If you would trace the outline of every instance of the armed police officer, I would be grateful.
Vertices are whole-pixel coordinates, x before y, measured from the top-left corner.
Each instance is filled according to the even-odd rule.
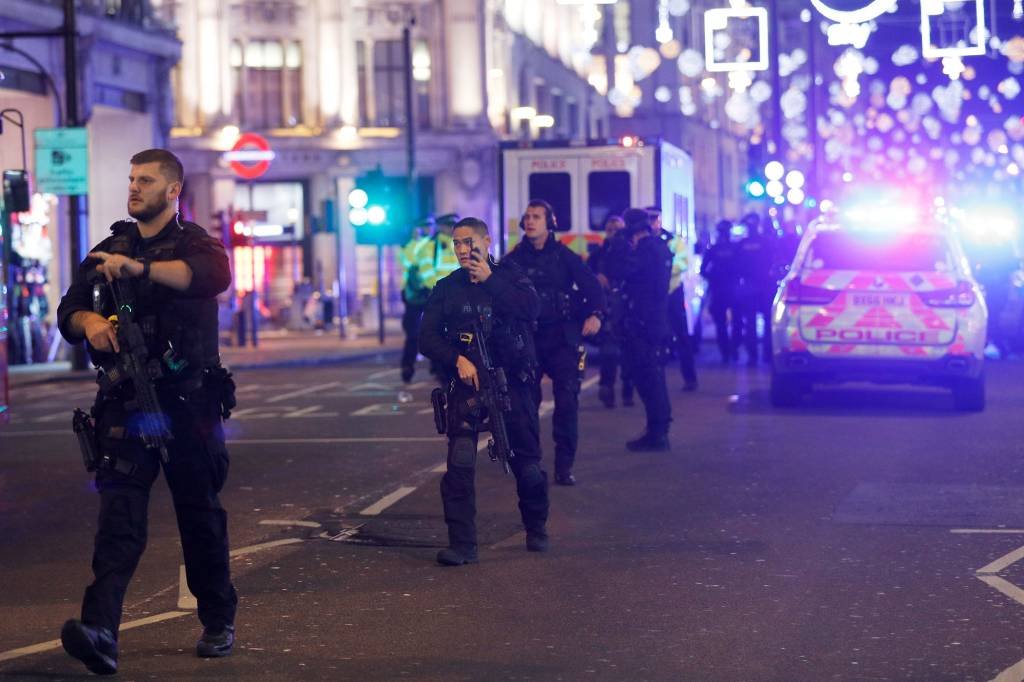
[[[95,470],[100,507],[92,564],[94,580],[85,592],[80,620],[68,620],[60,634],[64,649],[96,674],[113,674],[117,668],[117,640],[125,593],[146,544],[148,495],[161,467],[170,488],[179,527],[188,587],[198,600],[198,616],[204,628],[195,650],[200,657],[222,657],[232,651],[237,596],[230,578],[226,513],[218,498],[229,468],[221,421],[233,405],[233,381],[219,363],[217,295],[229,287],[230,271],[224,247],[200,226],[180,220],[176,209],[184,173],[179,159],[164,149],[150,149],[134,155],[130,160],[128,213],[137,222],[114,222],[111,234],[90,252],[60,304],[57,317],[61,333],[71,344],[85,340],[92,360],[100,368],[97,381],[101,388],[92,411],[96,429],[83,413],[83,455],[96,454],[86,467]],[[118,329],[117,316],[126,324]]]
[[[662,358],[669,332],[667,316],[667,302],[673,255],[666,244],[654,235],[646,211],[634,208],[624,212],[625,234],[632,244],[632,251],[627,259],[621,260],[623,287],[626,303],[624,326],[624,360],[644,405],[646,414],[646,427],[643,435],[625,444],[629,451],[666,451],[670,449],[668,433],[672,418]]]
[[[633,385],[625,365],[622,361],[622,325],[625,308],[621,280],[616,278],[615,264],[627,258],[631,248],[623,234],[625,224],[621,216],[613,214],[605,220],[605,239],[588,259],[587,264],[595,273],[605,294],[607,313],[596,341],[599,348],[599,399],[608,408],[615,408],[615,389],[616,377],[621,367],[622,383],[622,400],[624,406],[633,406]]]
[[[737,309],[736,292],[739,280],[739,263],[740,253],[736,244],[731,241],[732,221],[722,220],[716,224],[717,237],[714,243],[707,251],[702,262],[700,274],[708,283],[707,295],[710,313],[714,322],[716,331],[716,341],[724,364],[735,362],[738,356],[738,348],[742,334],[742,317]]]
[[[578,446],[578,403],[584,360],[583,338],[593,336],[600,331],[605,310],[604,294],[597,278],[580,257],[559,241],[555,232],[557,222],[551,204],[542,200],[531,200],[526,207],[521,223],[525,238],[506,257],[524,270],[539,295],[541,303],[534,340],[539,364],[539,377],[535,385],[538,404],[541,397],[540,378],[545,373],[552,379],[554,407],[552,427],[555,444],[555,483],[566,486],[575,485],[573,467]]]
[[[452,238],[460,269],[438,282],[427,303],[421,327],[420,351],[443,366],[453,377],[446,397],[447,415],[438,415],[448,435],[447,470],[441,481],[441,493],[450,546],[437,554],[438,564],[456,566],[478,561],[475,519],[475,467],[477,456],[477,440],[484,418],[494,427],[494,415],[481,414],[481,391],[507,390],[510,411],[503,415],[512,455],[507,461],[516,479],[520,511],[529,551],[547,551],[548,482],[541,464],[538,405],[534,391],[535,357],[531,329],[539,311],[540,301],[527,276],[512,262],[495,263],[488,253],[490,242],[487,225],[477,218],[464,218],[455,225]],[[506,386],[497,386],[477,349],[481,341],[494,367],[503,371]]]

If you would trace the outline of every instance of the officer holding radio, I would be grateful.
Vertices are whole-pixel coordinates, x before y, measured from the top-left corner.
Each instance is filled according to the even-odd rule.
[[[559,240],[556,235],[557,223],[552,206],[546,201],[536,199],[529,202],[520,222],[524,238],[508,255],[507,259],[523,269],[537,291],[541,302],[535,337],[540,373],[548,375],[552,379],[554,404],[552,427],[555,444],[555,481],[558,485],[571,486],[577,483],[572,471],[578,445],[578,402],[585,357],[583,338],[595,335],[600,331],[605,311],[604,293],[597,277],[584,263],[582,259]],[[541,400],[539,379],[536,386],[538,404]]]
[[[176,207],[183,183],[183,168],[177,157],[164,149],[150,149],[134,155],[130,160],[128,214],[136,220],[113,223],[112,234],[91,251],[59,305],[58,325],[68,343],[86,342],[92,361],[100,368],[97,381],[101,388],[90,416],[76,411],[75,424],[88,468],[95,471],[100,507],[92,564],[95,579],[85,592],[80,619],[67,620],[60,635],[65,650],[96,674],[113,674],[117,671],[118,633],[125,593],[146,544],[149,493],[161,467],[170,488],[179,527],[188,587],[198,600],[198,617],[205,628],[195,650],[199,657],[223,657],[232,651],[237,596],[230,577],[226,513],[217,497],[227,477],[228,458],[221,421],[233,406],[234,383],[219,361],[217,295],[228,287],[231,275],[224,247],[200,226],[180,220]]]
[[[447,394],[447,415],[437,415],[448,435],[447,470],[441,481],[441,493],[450,546],[437,554],[437,562],[450,567],[478,562],[476,525],[475,474],[480,411],[470,407],[479,404],[481,388],[489,389],[480,357],[473,352],[480,329],[486,329],[484,342],[493,365],[504,370],[510,407],[504,419],[513,455],[507,461],[516,479],[521,517],[526,531],[526,549],[539,553],[547,550],[548,482],[540,461],[538,404],[534,392],[535,356],[530,329],[538,314],[539,297],[525,274],[512,262],[496,263],[488,254],[490,243],[487,224],[471,216],[456,223],[451,237],[460,268],[437,283],[428,300],[420,331],[420,352],[441,365],[452,377]]]

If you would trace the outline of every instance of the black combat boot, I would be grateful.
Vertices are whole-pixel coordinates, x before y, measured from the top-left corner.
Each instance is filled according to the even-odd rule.
[[[599,388],[598,397],[605,407],[610,409],[615,407],[615,392],[613,386],[601,385]]]
[[[88,625],[78,620],[70,619],[64,625],[61,632],[61,640],[63,647],[68,654],[82,662],[90,672],[100,675],[111,675],[116,673],[118,652],[117,643],[112,634],[108,629],[102,627]]]
[[[670,450],[670,443],[666,434],[658,435],[649,433],[645,433],[641,436],[626,443],[627,450],[634,452],[661,452]]]
[[[549,539],[546,530],[540,529],[541,530],[527,531],[526,542],[527,550],[531,552],[546,552],[549,548]]]
[[[451,547],[440,550],[436,557],[437,563],[444,566],[459,566],[478,563],[478,556],[476,546],[472,547],[465,547],[459,548]]]
[[[203,634],[196,644],[196,656],[205,658],[222,657],[230,655],[233,646],[235,635],[235,629],[233,625],[226,625],[218,628],[212,627],[204,628]]]

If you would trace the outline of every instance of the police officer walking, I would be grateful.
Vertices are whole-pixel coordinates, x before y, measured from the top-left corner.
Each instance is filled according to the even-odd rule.
[[[623,263],[624,292],[626,299],[626,313],[624,323],[624,359],[645,407],[647,423],[645,433],[625,445],[629,451],[666,451],[670,449],[668,430],[672,419],[662,356],[669,333],[667,317],[667,295],[673,255],[663,241],[653,236],[647,212],[641,209],[630,209],[625,212],[626,234],[633,246],[630,258]]]
[[[688,268],[688,252],[689,246],[685,239],[663,228],[661,210],[658,206],[650,206],[647,210],[654,234],[666,244],[673,256],[669,285],[667,316],[672,342],[671,346],[679,361],[681,374],[684,382],[683,390],[688,392],[695,391],[698,386],[693,347],[689,330],[686,306],[686,295],[683,277]]]
[[[575,486],[573,467],[578,446],[578,400],[581,384],[584,359],[583,337],[593,336],[600,331],[604,312],[604,295],[599,282],[580,257],[559,241],[555,232],[557,224],[551,205],[544,200],[530,200],[522,217],[522,227],[525,237],[508,255],[506,260],[513,262],[526,273],[540,297],[541,305],[534,339],[540,370],[536,386],[538,404],[541,398],[540,377],[545,374],[552,379],[554,406],[552,425],[555,448],[555,481],[557,485]]]
[[[771,363],[772,347],[770,323],[771,319],[771,306],[778,283],[773,273],[773,256],[774,237],[762,233],[759,216],[752,212],[741,219],[748,229],[748,235],[738,244],[740,281],[737,294],[738,304],[743,320],[743,335],[747,353],[747,364],[753,366],[758,363],[758,349],[757,318],[761,315],[763,327],[763,360]]]
[[[622,361],[622,326],[625,309],[621,280],[616,277],[615,263],[627,259],[631,248],[623,233],[625,223],[620,215],[610,215],[605,222],[605,239],[587,261],[587,265],[594,271],[605,294],[607,313],[597,340],[599,351],[599,399],[608,408],[615,408],[615,388],[616,378],[621,368],[622,382],[622,401],[624,406],[633,406],[633,383]]]
[[[130,158],[128,212],[137,222],[114,222],[111,236],[99,243],[81,265],[57,312],[62,336],[70,343],[85,341],[93,361],[101,368],[97,378],[101,388],[92,412],[100,461],[95,478],[101,502],[92,565],[95,579],[85,592],[80,620],[67,620],[60,635],[65,650],[96,674],[113,674],[117,670],[118,634],[125,592],[146,544],[148,495],[161,467],[170,488],[179,527],[188,587],[198,600],[198,616],[204,627],[195,652],[202,657],[223,657],[232,651],[237,596],[230,578],[226,513],[218,498],[229,468],[221,421],[234,403],[231,376],[219,366],[217,295],[227,289],[231,276],[224,247],[200,226],[179,220],[176,204],[182,189],[183,169],[177,157],[163,149],[149,149]],[[107,317],[115,314],[132,315],[141,330],[148,356],[160,365],[153,387],[171,435],[160,452],[146,445],[141,424],[155,415],[138,412],[142,387],[120,380],[119,354],[127,352],[126,341]],[[97,279],[100,294],[106,286],[132,298],[131,308],[101,304],[94,312],[94,284]]]
[[[710,313],[715,325],[717,342],[723,363],[730,363],[736,361],[742,332],[742,319],[736,306],[736,293],[739,277],[738,265],[739,251],[736,245],[731,240],[732,221],[722,220],[716,224],[716,241],[708,250],[702,262],[700,275],[708,282],[707,295]]]
[[[538,552],[547,551],[548,482],[540,463],[539,418],[534,386],[535,358],[530,329],[537,316],[540,303],[536,292],[526,275],[512,262],[495,263],[488,253],[490,242],[486,222],[470,217],[459,221],[453,229],[453,245],[461,268],[439,282],[429,298],[421,326],[420,351],[440,364],[454,377],[449,386],[447,431],[448,439],[447,470],[441,481],[441,493],[450,546],[436,555],[441,565],[456,566],[477,562],[475,471],[478,432],[466,406],[477,399],[484,369],[471,359],[473,338],[478,325],[492,330],[485,342],[493,364],[505,370],[511,409],[505,420],[513,457],[508,461],[516,479],[520,513],[526,531],[526,549]]]

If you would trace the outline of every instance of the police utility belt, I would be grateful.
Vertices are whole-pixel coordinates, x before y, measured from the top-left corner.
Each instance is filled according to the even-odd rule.
[[[174,393],[185,403],[198,399],[213,398],[218,402],[221,419],[228,419],[237,404],[235,382],[229,369],[220,365],[216,365],[205,368],[199,373],[185,379],[161,386],[157,390],[162,394]],[[94,404],[88,413],[79,408],[75,408],[72,423],[86,471],[93,472],[99,469],[113,470],[126,475],[132,475],[136,467],[132,463],[121,460],[100,446],[101,442],[96,427],[99,406]],[[101,372],[97,380],[101,387],[101,400],[115,399],[121,384],[112,374],[118,372],[116,368]],[[201,390],[206,396],[198,395]]]

